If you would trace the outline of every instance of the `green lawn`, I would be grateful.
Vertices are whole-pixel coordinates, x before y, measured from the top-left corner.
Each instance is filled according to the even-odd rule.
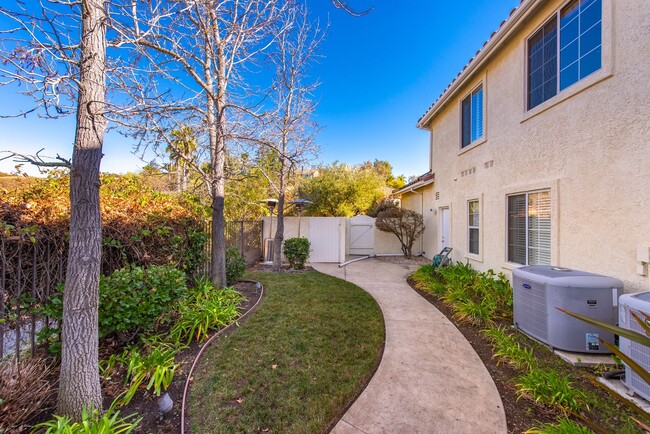
[[[286,433],[311,433],[326,432],[358,395],[374,372],[379,361],[384,341],[384,325],[379,307],[367,293],[353,284],[313,271],[292,274],[252,273],[246,277],[261,282],[265,288],[265,299],[248,320],[229,336],[220,339],[205,353],[195,374],[189,401],[189,415],[193,433],[265,432]]]

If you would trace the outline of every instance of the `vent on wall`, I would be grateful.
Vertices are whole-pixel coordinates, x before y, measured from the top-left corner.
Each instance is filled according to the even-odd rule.
[[[438,200],[440,199],[440,192],[436,192],[435,195],[435,199]]]
[[[491,160],[484,163],[484,168],[487,169],[492,168],[494,165],[494,160]]]
[[[476,171],[476,167],[475,167],[468,169],[461,172],[461,177],[463,177],[474,174]]]

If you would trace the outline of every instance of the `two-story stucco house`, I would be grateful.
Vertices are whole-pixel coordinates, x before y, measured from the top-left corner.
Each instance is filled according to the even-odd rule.
[[[543,264],[557,265],[614,276],[624,281],[626,292],[650,289],[648,270],[650,251],[650,0],[523,0],[418,122],[418,127],[430,131],[430,172],[397,192],[404,207],[423,213],[427,227],[420,246],[429,258],[445,246],[452,246],[454,261],[468,261],[478,270],[510,271],[522,265]]]

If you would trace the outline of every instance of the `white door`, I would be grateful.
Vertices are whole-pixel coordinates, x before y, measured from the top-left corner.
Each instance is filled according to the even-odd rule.
[[[368,255],[374,253],[374,245],[375,219],[368,216],[357,216],[349,219],[349,227],[350,231],[349,240],[349,254],[354,255]]]
[[[440,250],[446,247],[451,247],[450,226],[450,208],[440,208],[440,220],[441,224],[440,239]]]
[[[311,250],[309,260],[311,262],[333,262],[338,263],[340,260],[339,256],[340,250],[341,230],[340,226],[344,220],[339,218],[325,217],[309,217],[309,234],[308,238],[311,246]]]

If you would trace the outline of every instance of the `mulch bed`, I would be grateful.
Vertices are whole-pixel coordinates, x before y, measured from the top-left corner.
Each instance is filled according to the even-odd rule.
[[[134,432],[143,433],[180,433],[181,403],[188,372],[196,356],[204,343],[193,342],[190,346],[176,356],[175,361],[181,365],[175,373],[173,381],[167,391],[174,402],[173,410],[160,419],[157,402],[158,398],[149,391],[139,391],[134,397],[130,403],[121,409],[120,414],[124,416],[136,413],[142,420]],[[239,309],[242,314],[246,313],[257,301],[260,295],[254,282],[238,282],[234,288],[245,297]],[[104,407],[108,408],[115,396],[115,392],[110,389],[110,385],[103,385],[109,388],[104,394]],[[186,426],[188,426],[187,415],[186,416]]]
[[[500,394],[506,415],[507,424],[509,433],[523,433],[537,423],[554,423],[560,415],[559,411],[552,410],[525,397],[518,398],[514,379],[521,374],[508,364],[500,363],[494,358],[490,341],[480,332],[481,328],[454,319],[452,309],[432,294],[414,288],[409,278],[409,283],[413,289],[439,310],[453,323],[469,342],[480,357],[493,379]],[[504,323],[499,325],[509,326],[512,324]]]

